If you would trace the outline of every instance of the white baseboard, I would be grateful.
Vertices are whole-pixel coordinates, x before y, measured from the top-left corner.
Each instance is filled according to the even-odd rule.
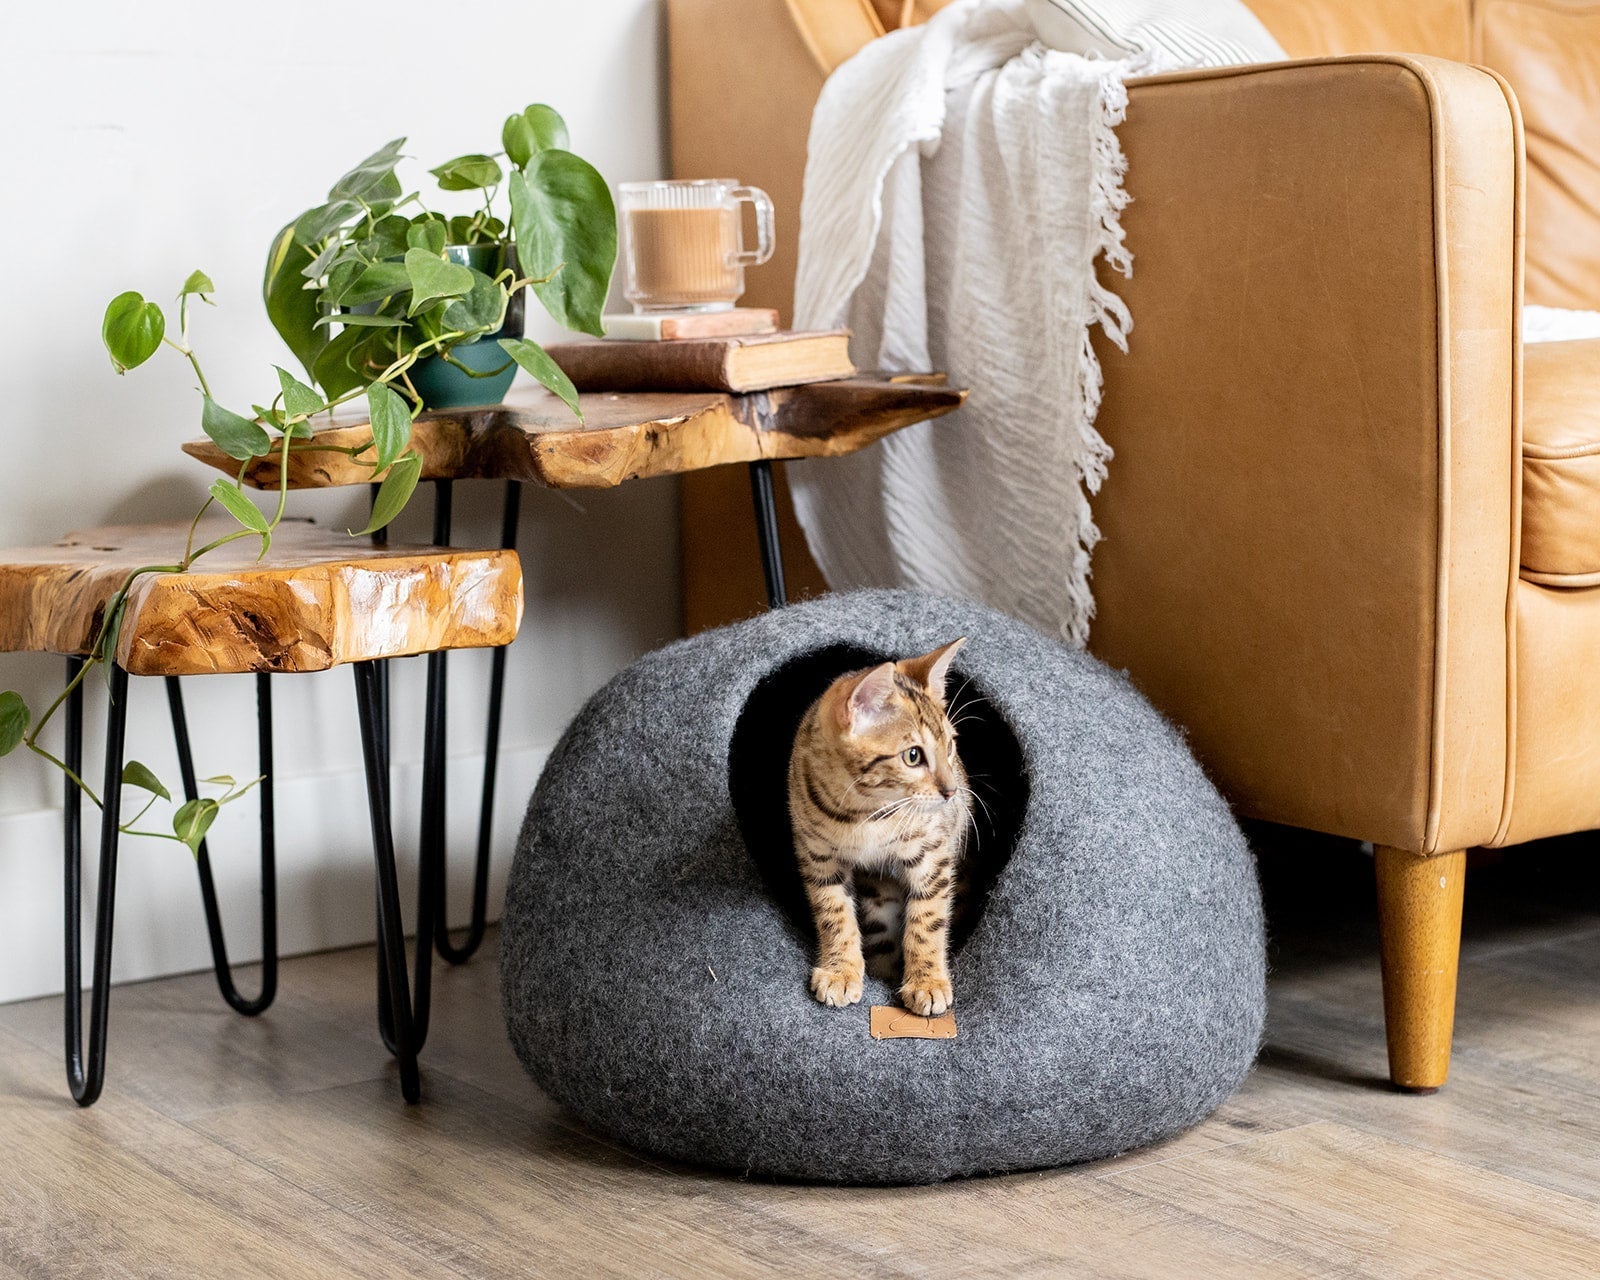
[[[280,954],[287,956],[375,940],[373,868],[363,776],[358,766],[348,771],[285,778],[279,782],[276,802]],[[63,992],[63,902],[60,810],[41,810],[0,818],[0,1003]],[[128,982],[210,968],[211,960],[194,863],[185,848],[169,841],[122,840],[115,915],[113,981]],[[225,808],[209,835],[212,860],[231,958],[242,963],[260,959],[257,807],[247,798]],[[468,923],[483,757],[465,755],[448,761],[449,896],[452,927]],[[488,917],[498,917],[512,851],[529,795],[549,752],[527,747],[500,754]],[[397,764],[393,781],[396,839],[403,901],[410,931],[414,905],[420,765]],[[86,805],[84,938],[92,939],[98,851],[92,807]],[[86,945],[83,973],[89,973],[90,955]]]

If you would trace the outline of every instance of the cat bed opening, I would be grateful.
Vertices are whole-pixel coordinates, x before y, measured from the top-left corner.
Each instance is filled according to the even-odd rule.
[[[729,746],[728,773],[730,797],[746,850],[754,860],[770,893],[809,947],[815,934],[799,871],[787,808],[787,774],[791,745],[806,710],[837,676],[905,656],[841,643],[803,654],[781,664],[757,682],[738,717]],[[959,755],[976,798],[963,867],[973,903],[956,921],[950,938],[952,954],[958,953],[983,913],[991,886],[1009,858],[1026,810],[1028,783],[1021,747],[993,701],[957,662],[950,673],[947,712],[957,728]]]
[[[511,1042],[537,1083],[596,1130],[654,1153],[749,1174],[851,1183],[909,1183],[1097,1159],[1169,1136],[1198,1121],[1237,1088],[1256,1052],[1264,1014],[1264,944],[1254,864],[1236,823],[1175,732],[1119,674],[1003,615],[966,602],[904,592],[876,591],[824,597],[662,648],[619,674],[580,713],[554,750],[531,803],[508,884],[502,934],[502,997]],[[954,958],[955,1040],[872,1040],[867,1006],[896,1003],[888,986],[870,977],[861,1006],[826,1009],[807,992],[812,936],[782,857],[787,844],[781,779],[804,690],[877,659],[926,652],[961,634],[970,638],[955,667],[984,707],[957,743],[1005,781],[987,862],[988,900]]]

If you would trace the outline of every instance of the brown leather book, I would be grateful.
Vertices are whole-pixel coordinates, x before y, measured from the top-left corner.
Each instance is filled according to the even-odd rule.
[[[589,340],[550,345],[546,351],[580,391],[712,391],[745,392],[851,377],[855,372],[848,353],[849,331],[839,330],[652,342]]]

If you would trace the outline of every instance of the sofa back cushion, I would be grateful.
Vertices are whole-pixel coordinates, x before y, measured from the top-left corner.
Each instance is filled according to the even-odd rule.
[[[1600,3],[1595,0],[1408,0],[1247,0],[1292,58],[1379,51],[1421,53],[1484,65],[1507,77],[1520,103],[1526,135],[1527,185],[1526,301],[1550,306],[1600,310]]]
[[[1526,300],[1532,304],[1600,310],[1600,4],[1589,0],[1477,0],[1475,18],[1475,59],[1505,75],[1518,96],[1524,120],[1527,162],[1527,233]]]
[[[1245,0],[1292,59],[1356,53],[1387,52],[1423,54],[1461,61],[1469,60],[1470,20],[1468,0]]]

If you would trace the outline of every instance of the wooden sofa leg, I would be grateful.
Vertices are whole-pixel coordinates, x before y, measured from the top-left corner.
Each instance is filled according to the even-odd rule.
[[[1382,845],[1375,848],[1383,991],[1391,1079],[1400,1089],[1421,1093],[1434,1093],[1448,1076],[1456,992],[1466,855],[1464,851],[1428,856]]]

